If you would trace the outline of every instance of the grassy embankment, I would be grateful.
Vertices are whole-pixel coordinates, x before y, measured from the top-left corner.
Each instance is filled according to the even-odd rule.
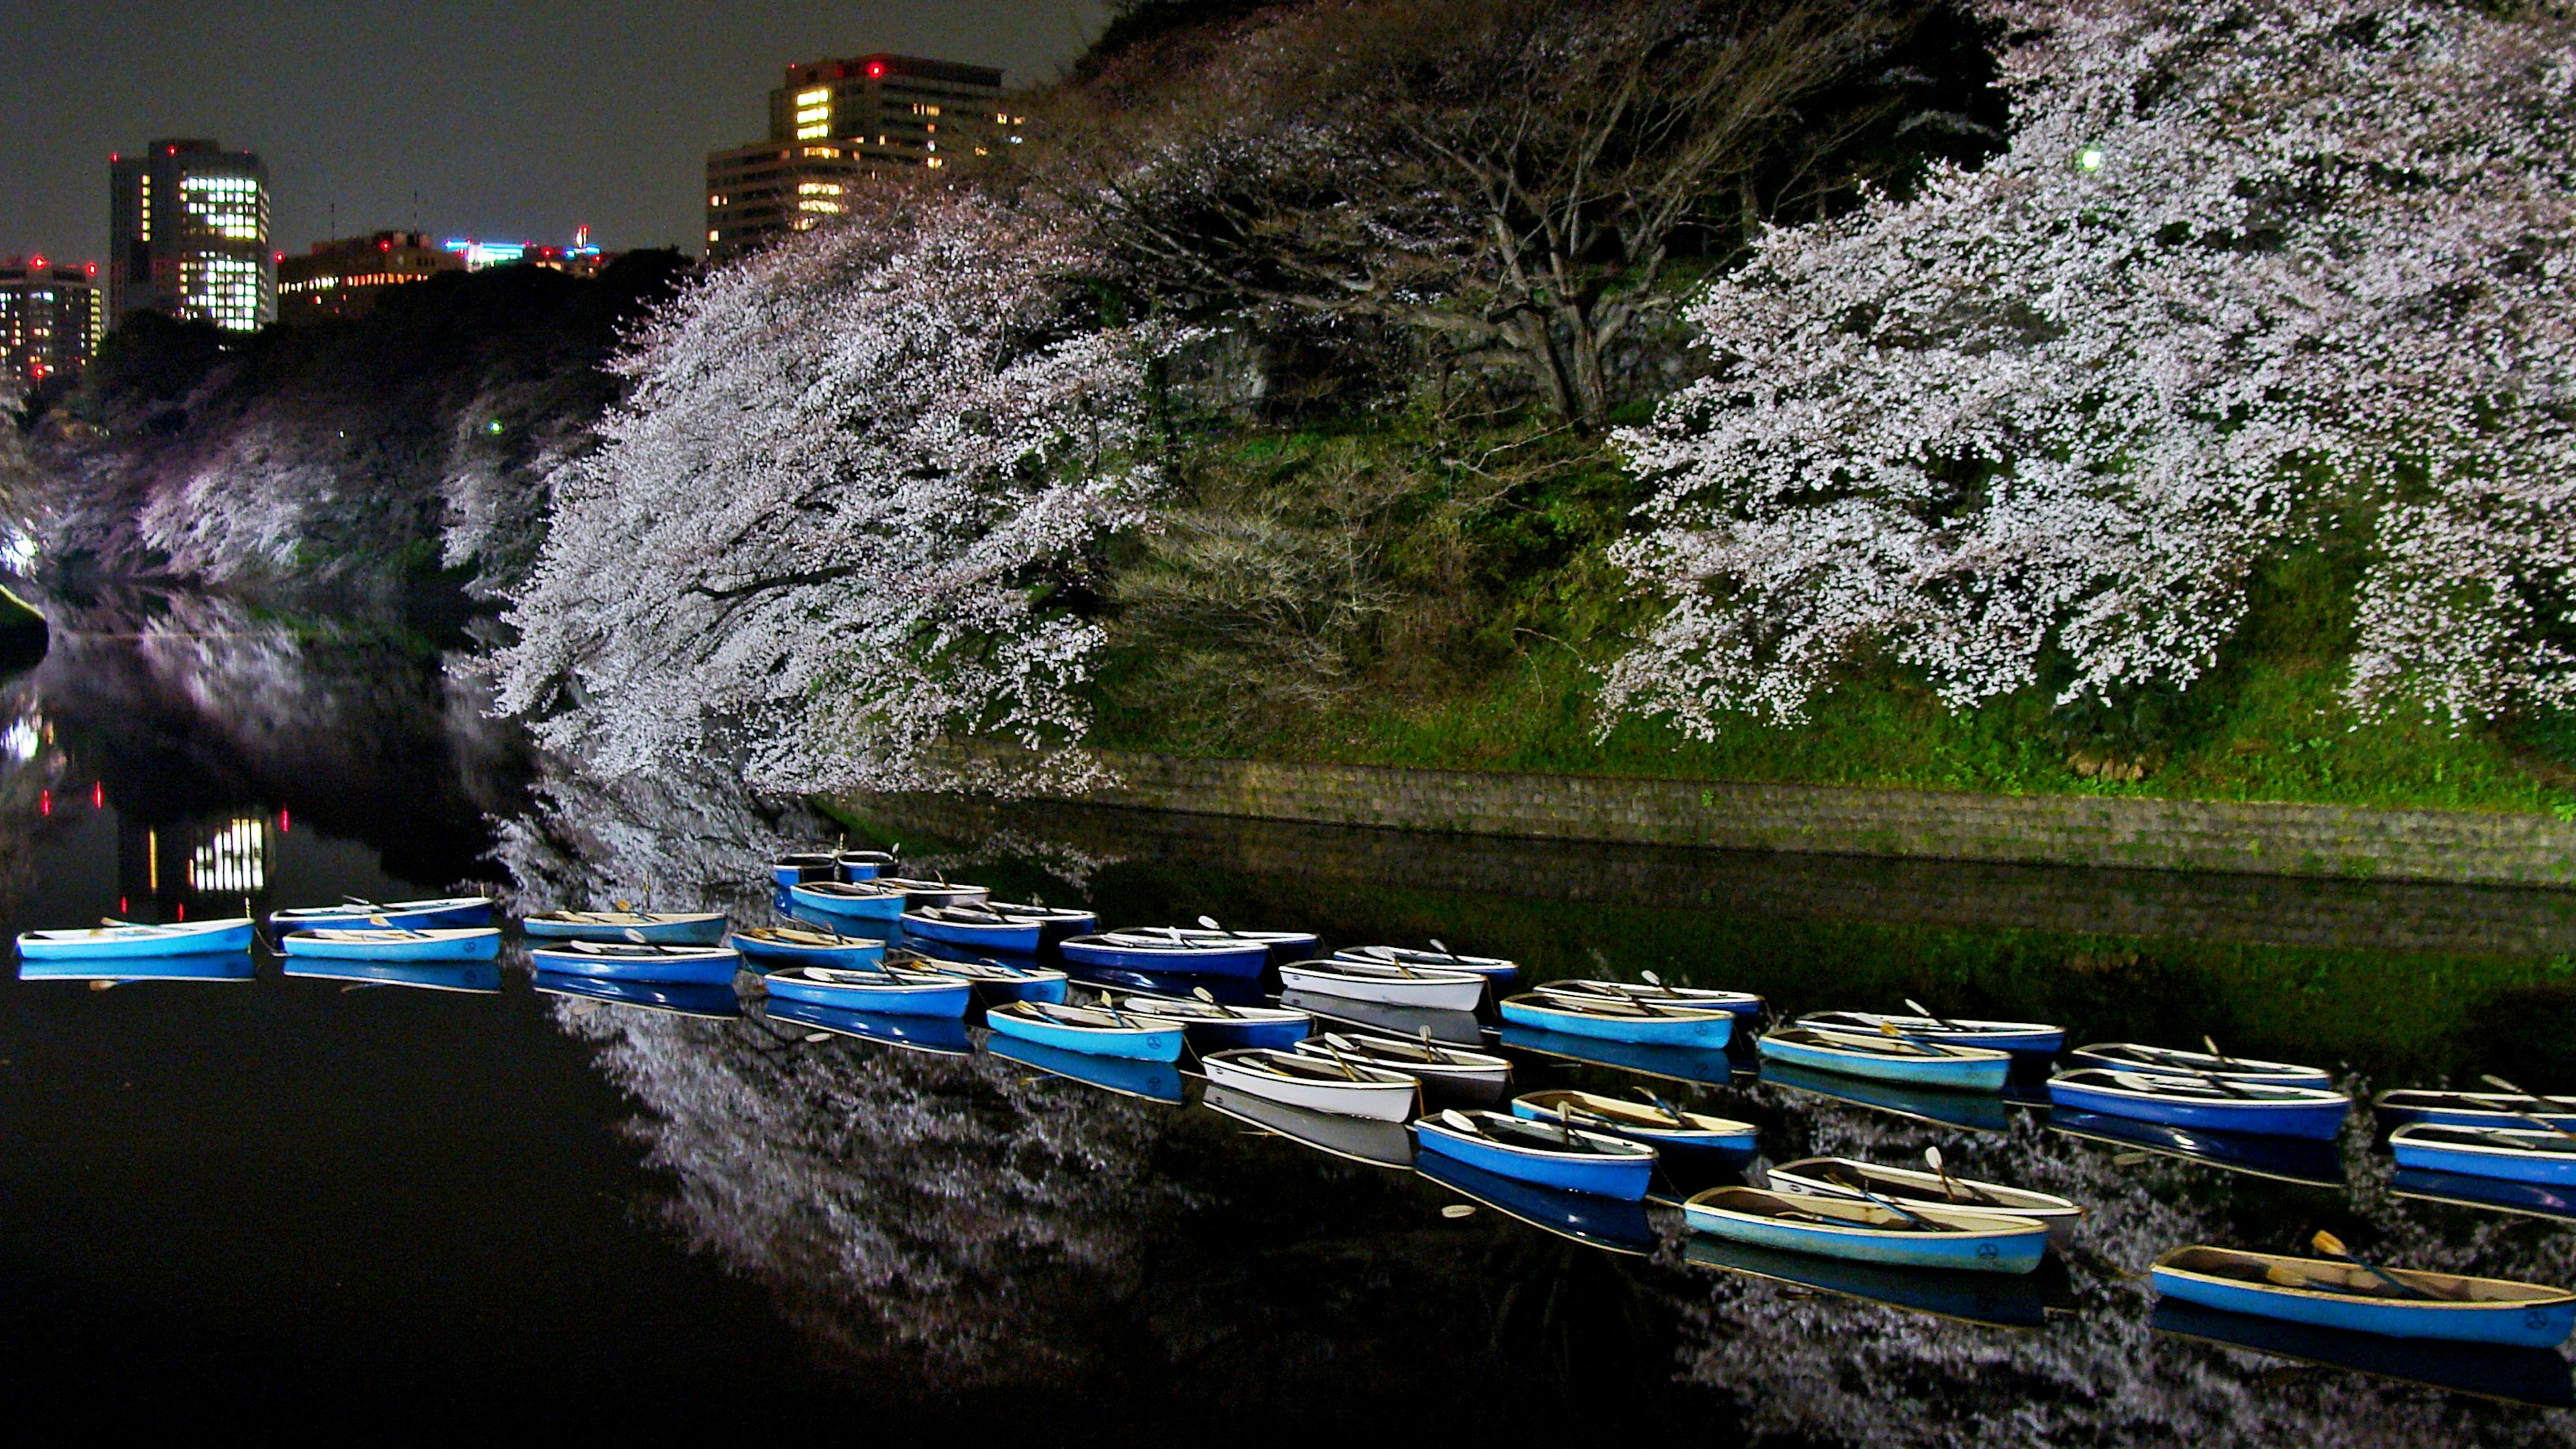
[[[1217,757],[1975,791],[2291,801],[2576,815],[2576,723],[2561,719],[2462,729],[2420,718],[2363,719],[2342,700],[2361,547],[2333,540],[2277,561],[2257,582],[2250,616],[2207,676],[2186,693],[2110,720],[2070,717],[2042,686],[1975,711],[1954,714],[1904,671],[1883,662],[1858,663],[1795,729],[1741,720],[1707,741],[1654,721],[1628,719],[1601,733],[1596,673],[1651,614],[1604,558],[1639,494],[1603,449],[1556,434],[1446,430],[1414,417],[1363,425],[1205,435],[1183,448],[1176,470],[1188,499],[1171,529],[1114,559],[1110,587],[1115,647],[1102,679],[1098,739],[1103,746]],[[2142,780],[2083,778],[2072,766],[2079,753],[2145,764]]]

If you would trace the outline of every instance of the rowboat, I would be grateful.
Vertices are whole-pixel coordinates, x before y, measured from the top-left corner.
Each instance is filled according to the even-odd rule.
[[[1091,1087],[1130,1097],[1176,1106],[1186,1102],[1185,1081],[1172,1062],[1065,1049],[995,1032],[987,1037],[984,1048],[991,1056],[1020,1064]]]
[[[1386,945],[1372,945],[1338,950],[1332,955],[1334,960],[1422,968],[1469,971],[1493,979],[1509,980],[1519,972],[1518,963],[1507,959]]]
[[[1040,927],[1041,941],[1058,941],[1070,936],[1097,932],[1098,916],[1091,911],[1075,908],[1059,908],[1030,903],[992,901],[981,902],[984,908],[998,915],[1036,921]]]
[[[893,852],[861,849],[857,850],[844,849],[833,853],[837,873],[833,878],[846,882],[860,882],[872,880],[895,871],[899,864]]]
[[[1656,1159],[1654,1148],[1615,1137],[1531,1121],[1492,1111],[1463,1112],[1451,1109],[1418,1120],[1412,1125],[1421,1152],[1440,1154],[1500,1176],[1551,1188],[1633,1202],[1643,1200],[1653,1175]]]
[[[1992,1327],[2035,1329],[2044,1326],[2049,1305],[2038,1279],[2046,1275],[2011,1275],[1971,1270],[1909,1267],[1833,1258],[1693,1233],[1684,1240],[1681,1259],[1688,1264],[1909,1311]]]
[[[2325,1088],[2082,1068],[2058,1074],[2047,1084],[2052,1103],[2083,1110],[2135,1117],[2151,1121],[2228,1132],[2330,1140],[2337,1136],[2352,1104],[2348,1096]]]
[[[288,957],[322,957],[355,960],[390,961],[485,961],[497,959],[501,942],[498,928],[484,927],[433,929],[321,928],[301,930],[284,936],[280,942],[281,953]]]
[[[272,930],[280,934],[307,929],[368,927],[414,929],[485,926],[491,923],[494,902],[486,895],[383,903],[351,901],[338,906],[295,908],[273,912],[269,919]]]
[[[2396,1197],[2445,1203],[2458,1206],[2539,1217],[2566,1223],[2576,1223],[2576,1188],[2466,1174],[2399,1167],[2391,1178],[2391,1191]]]
[[[770,972],[762,978],[764,989],[772,996],[851,1011],[878,1014],[962,1018],[971,1000],[972,984],[959,976],[894,967],[848,968],[793,966]]]
[[[2342,1191],[2346,1173],[2333,1141],[2196,1128],[2057,1105],[2047,1111],[2050,1132],[2124,1149],[2132,1148],[2230,1172],[2304,1186]]]
[[[1319,937],[1310,932],[1261,930],[1239,931],[1199,927],[1122,928],[1105,934],[1117,941],[1140,940],[1238,948],[1248,944],[1258,944],[1264,948],[1272,965],[1311,956],[1319,947]]]
[[[1757,1041],[1757,1051],[1766,1063],[1778,1061],[1802,1067],[1918,1087],[1950,1091],[1999,1092],[2010,1074],[2011,1053],[1982,1047],[1956,1046],[1904,1038],[1788,1027],[1768,1032]]]
[[[2318,1068],[2127,1043],[2101,1043],[2078,1048],[2069,1055],[2069,1069],[2094,1068],[2320,1088],[2330,1086],[2330,1074]]]
[[[1284,989],[1398,1006],[1438,1010],[1472,1011],[1483,999],[1486,977],[1470,971],[1430,969],[1347,960],[1304,960],[1280,966],[1280,978]]]
[[[2157,1333],[2467,1394],[2547,1408],[2576,1407],[2576,1389],[2566,1360],[2554,1350],[2408,1339],[2310,1325],[2203,1307],[2171,1297],[2156,1301],[2148,1325]]]
[[[761,1014],[771,1022],[805,1026],[812,1030],[936,1056],[954,1057],[971,1055],[974,1046],[961,1019],[848,1011],[780,997],[771,997],[764,1001]]]
[[[863,883],[881,889],[899,892],[905,899],[907,909],[936,905],[950,905],[986,899],[990,895],[989,887],[880,874]]]
[[[1420,1094],[1419,1082],[1408,1074],[1352,1062],[1335,1062],[1297,1052],[1258,1047],[1220,1050],[1201,1059],[1209,1083],[1311,1110],[1386,1122],[1401,1122],[1412,1113]]]
[[[894,922],[905,912],[907,896],[878,882],[823,881],[793,885],[788,888],[789,907],[799,913],[853,921]]]
[[[17,948],[22,961],[94,961],[225,954],[247,951],[253,942],[253,922],[247,918],[219,918],[202,921],[164,924],[112,922],[94,928],[28,931],[17,936]]]
[[[1066,1000],[1070,986],[1066,972],[1051,968],[1013,965],[987,960],[966,961],[927,957],[907,951],[894,961],[909,969],[930,970],[967,979],[985,1001],[997,1003],[1020,1000],[1059,1002]]]
[[[722,912],[659,913],[621,910],[613,911],[561,911],[529,916],[523,922],[523,930],[531,939],[550,940],[713,946],[727,933],[728,921]],[[811,887],[791,888],[798,893]]]
[[[2205,1246],[2187,1246],[2164,1253],[2151,1265],[2150,1278],[2159,1295],[2210,1308],[2317,1326],[2402,1338],[2429,1339],[2554,1349],[2576,1329],[2576,1294],[2554,1287],[2420,1270],[2390,1269],[2385,1277],[2352,1261],[2302,1258]]]
[[[1059,945],[1067,962],[1094,970],[1129,970],[1173,976],[1206,975],[1257,979],[1269,964],[1269,948],[1259,941],[1239,941],[1223,944],[1194,943],[1179,934],[1122,932],[1072,936]]]
[[[704,1019],[733,1019],[742,1015],[740,1000],[729,983],[643,981],[570,974],[540,969],[533,976],[534,989],[541,994],[601,1001],[656,1013]]]
[[[1498,1100],[1510,1076],[1510,1064],[1502,1057],[1436,1042],[1359,1033],[1332,1032],[1298,1042],[1296,1051],[1327,1059],[1336,1057],[1404,1072],[1430,1085],[1454,1088],[1491,1100]]]
[[[2504,1093],[2398,1089],[2380,1093],[2373,1103],[2374,1115],[2382,1122],[2397,1125],[2420,1122],[2519,1129],[2537,1124],[2576,1132],[2576,1097],[2558,1096],[2535,1097]]]
[[[1880,1264],[2020,1274],[2033,1272],[2046,1252],[2050,1229],[2032,1218],[1908,1203],[1901,1212],[1863,1198],[1722,1186],[1693,1195],[1683,1205],[1684,1218],[1694,1231],[1760,1246]]]
[[[1836,1157],[1801,1159],[1769,1170],[1767,1180],[1774,1189],[1831,1196],[1857,1195],[1836,1178],[1852,1180],[1878,1196],[1908,1208],[1923,1206],[2029,1218],[2048,1228],[2053,1241],[2066,1242],[2085,1210],[2066,1198],[2030,1190],[1909,1168]]]
[[[1640,1142],[1656,1148],[1661,1159],[1696,1158],[1733,1164],[1749,1160],[1757,1150],[1758,1130],[1753,1124],[1576,1090],[1551,1090],[1522,1095],[1512,1100],[1511,1111],[1516,1117],[1552,1122],[1565,1121],[1579,1127]]]
[[[811,965],[846,968],[864,967],[878,963],[884,956],[886,943],[876,938],[845,936],[831,931],[790,926],[735,928],[726,942],[748,959],[767,967]]]
[[[1414,1154],[1413,1168],[1420,1176],[1473,1201],[1536,1228],[1590,1248],[1634,1256],[1652,1255],[1661,1243],[1643,1202],[1554,1187],[1498,1173],[1425,1146]]]
[[[1311,1110],[1210,1082],[1201,1094],[1201,1105],[1219,1114],[1330,1155],[1378,1167],[1407,1170],[1414,1166],[1413,1137],[1398,1121],[1378,1121]]]
[[[1969,1019],[1950,1019],[1859,1011],[1830,1011],[1803,1015],[1793,1024],[1799,1027],[1856,1034],[1883,1034],[1882,1027],[1914,1039],[1952,1045],[2052,1056],[2063,1047],[2066,1034],[2064,1027],[2033,1023]]]
[[[1164,1018],[1184,1023],[1190,1042],[1203,1052],[1223,1048],[1290,1048],[1311,1033],[1314,1019],[1304,1011],[1281,1007],[1229,1005],[1217,1002],[1139,992],[1101,990],[1102,1001],[1127,1012]]]
[[[1630,1043],[1528,1027],[1506,1020],[1498,1031],[1499,1044],[1514,1050],[1614,1068],[1633,1073],[1678,1082],[1713,1085],[1732,1085],[1740,1076],[1751,1077],[1726,1050]]]
[[[2388,1140],[2400,1167],[2562,1186],[2576,1186],[2576,1136],[2552,1131],[2459,1126],[2420,1122],[2397,1129]]]
[[[282,974],[289,978],[335,981],[353,985],[393,986],[476,995],[498,994],[502,987],[501,967],[492,961],[372,961],[310,956],[289,958],[283,962]]]
[[[1059,1003],[1019,1001],[994,1007],[986,1013],[986,1023],[994,1032],[1062,1050],[1159,1062],[1177,1062],[1186,1040],[1183,1023],[1170,1019]]]
[[[900,919],[907,935],[973,947],[980,950],[1033,955],[1041,943],[1042,925],[1038,920],[1006,917],[976,904],[914,907],[903,912]]]
[[[1500,1003],[1500,1013],[1505,1021],[1530,1028],[1643,1045],[1722,1050],[1731,1040],[1738,1015],[1729,1010],[1644,1000],[1623,996],[1602,996],[1540,991],[1511,996]]]
[[[2002,1096],[1925,1088],[1803,1067],[1775,1057],[1760,1061],[1760,1082],[1918,1121],[1971,1132],[1998,1133],[2010,1130],[2012,1119]]]
[[[812,851],[785,854],[774,859],[771,866],[771,877],[774,885],[783,886],[842,879],[836,854],[829,851]]]
[[[164,956],[37,958],[22,960],[17,974],[22,981],[65,980],[123,983],[144,981],[211,982],[251,981],[256,976],[256,966],[247,949],[221,952],[198,952]]]
[[[1766,1009],[1766,1000],[1757,994],[1730,990],[1671,986],[1658,983],[1626,982],[1603,979],[1573,979],[1539,983],[1534,990],[1547,993],[1623,997],[1639,1000],[1728,1011],[1740,1016],[1760,1016]]]
[[[533,968],[542,972],[647,982],[721,985],[729,988],[742,963],[739,954],[730,948],[578,940],[530,951]]]

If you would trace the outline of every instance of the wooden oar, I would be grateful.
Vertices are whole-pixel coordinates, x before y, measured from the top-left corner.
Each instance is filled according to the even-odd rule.
[[[1218,1001],[1205,986],[1197,986],[1192,989],[1192,994],[1195,999],[1215,1007],[1228,1018],[1239,1018],[1242,1014]]]
[[[1687,1127],[1691,1125],[1685,1115],[1669,1104],[1658,1094],[1650,1088],[1643,1086],[1636,1086],[1631,1089],[1642,1096],[1670,1119],[1676,1126]]]
[[[1959,1188],[1947,1172],[1943,1156],[1938,1145],[1926,1147],[1924,1156],[1927,1163],[1936,1173],[1942,1182],[1948,1199],[1954,1203],[1959,1200]]]
[[[2547,1099],[2531,1094],[2492,1074],[2482,1074],[2481,1080],[2506,1092],[2545,1107],[2548,1103]],[[2527,1114],[2515,1113],[2511,1114],[2561,1136],[2576,1138],[2576,1133],[2557,1126],[2543,1117]]]
[[[1864,1183],[1851,1177],[1845,1169],[1838,1166],[1828,1170],[1825,1175],[1828,1180],[1855,1193],[1928,1231],[1940,1231],[1939,1226],[1868,1189]]]
[[[1972,1030],[1963,1024],[1945,1019],[1932,1012],[1913,999],[1905,998],[1902,1003],[1918,1016],[1930,1020],[1937,1028],[1963,1032]]]
[[[2406,1295],[2414,1298],[2437,1301],[2450,1301],[2450,1295],[2438,1294],[2401,1280],[2387,1271],[2351,1252],[2341,1240],[2327,1230],[2319,1229],[2313,1235],[2311,1241],[2316,1249],[2327,1256],[2345,1259]]]

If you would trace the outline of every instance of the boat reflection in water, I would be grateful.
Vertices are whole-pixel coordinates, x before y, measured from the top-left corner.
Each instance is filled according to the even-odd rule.
[[[1204,1088],[1200,1104],[1217,1113],[1330,1155],[1364,1164],[1395,1169],[1410,1169],[1416,1165],[1412,1135],[1402,1123],[1376,1121],[1315,1111],[1211,1084]]]
[[[2401,1166],[2393,1173],[2392,1190],[2397,1197],[2547,1218],[2576,1223],[2576,1190],[2562,1185],[2534,1183]]]
[[[2017,1330],[2043,1327],[2049,1305],[2041,1274],[2017,1275],[1885,1265],[1828,1258],[1692,1233],[1684,1244],[1683,1260],[1694,1265],[1958,1321]]]
[[[2235,1172],[2306,1186],[2341,1189],[2345,1181],[2342,1164],[2333,1143],[2308,1139],[2202,1130],[2062,1107],[2049,1111],[2049,1130],[2072,1137],[2179,1158]]]
[[[1488,1030],[1473,1012],[1429,1009],[1357,1001],[1320,993],[1290,990],[1281,995],[1281,1004],[1333,1022],[1417,1040],[1427,1030],[1435,1042],[1478,1049],[1488,1045]]]
[[[1761,1063],[1760,1080],[1764,1083],[1941,1126],[1976,1132],[2001,1133],[2010,1129],[2010,1118],[2004,1098],[1988,1093],[1927,1090],[1816,1070],[1773,1059]]]
[[[472,994],[497,994],[502,988],[501,967],[495,962],[375,962],[313,957],[284,957],[283,974],[290,978],[334,981],[359,985],[408,987],[417,989]]]
[[[662,1013],[706,1019],[732,1019],[744,1014],[732,986],[701,983],[646,983],[541,971],[534,973],[535,989],[544,994],[609,1002]]]
[[[2157,1301],[2149,1323],[2159,1333],[2484,1397],[2551,1408],[2576,1406],[2568,1362],[2555,1350],[2397,1338],[2237,1314],[2167,1298]]]
[[[1500,1027],[1499,1044],[1505,1047],[1564,1060],[1611,1067],[1671,1081],[1722,1086],[1754,1080],[1753,1068],[1724,1050],[1683,1048],[1621,1042],[1506,1023]]]
[[[866,1041],[941,1056],[965,1056],[974,1049],[962,1019],[923,1016],[898,1016],[843,1010],[796,1001],[773,995],[767,998],[760,1014],[771,1023],[788,1023]]]
[[[148,981],[189,982],[231,982],[255,980],[256,971],[251,953],[245,951],[157,957],[112,958],[93,960],[22,960],[18,969],[21,981],[83,981],[112,984]]]
[[[1419,1174],[1460,1194],[1532,1226],[1585,1245],[1621,1254],[1651,1255],[1660,1241],[1642,1203],[1546,1188],[1493,1174],[1438,1152],[1419,1152],[1413,1166]]]
[[[1174,1105],[1186,1101],[1183,1079],[1174,1064],[1069,1051],[995,1033],[986,1037],[983,1049],[995,1056],[1120,1095]]]

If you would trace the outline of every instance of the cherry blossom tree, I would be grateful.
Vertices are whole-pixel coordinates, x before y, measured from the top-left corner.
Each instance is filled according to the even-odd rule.
[[[855,198],[853,215],[707,277],[646,330],[620,364],[631,394],[601,426],[602,445],[550,478],[554,514],[545,547],[508,617],[521,636],[500,658],[499,707],[536,717],[539,737],[609,777],[711,751],[758,788],[794,791],[1082,778],[1080,695],[1101,631],[1057,601],[1102,531],[1136,520],[1158,477],[1138,456],[1149,360],[1175,339],[1154,325],[1107,325],[1086,311],[1097,261],[1072,226],[988,193],[889,186]],[[997,742],[1005,751],[929,753],[942,741]]]
[[[1909,200],[1881,197],[1839,221],[1766,233],[1751,260],[1692,305],[1713,368],[1621,443],[1654,492],[1619,559],[1667,610],[1608,677],[1607,700],[1710,736],[1732,716],[1795,722],[1856,655],[1882,650],[1962,709],[2033,685],[2064,661],[2062,703],[2198,679],[2245,615],[2249,575],[2329,521],[2374,529],[2351,690],[2365,708],[2413,702],[2463,719],[2570,700],[2576,522],[2571,486],[2571,243],[2576,234],[2576,28],[2562,5],[2488,8],[2383,0],[2256,8],[2215,0],[2063,0],[1982,7],[2017,38],[2002,61],[2017,113],[2010,148],[1979,169],[1939,168]]]

